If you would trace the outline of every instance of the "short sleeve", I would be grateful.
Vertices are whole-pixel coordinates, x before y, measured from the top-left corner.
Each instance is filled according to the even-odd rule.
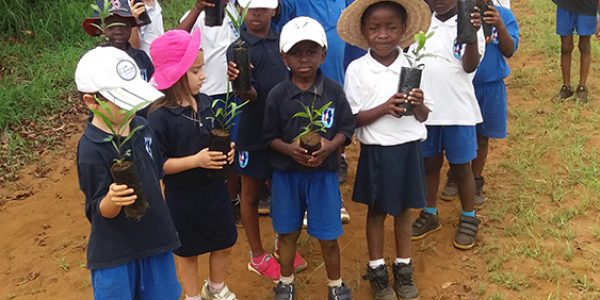
[[[159,160],[164,162],[165,160],[171,156],[168,150],[169,141],[168,136],[168,123],[163,116],[164,114],[164,108],[159,108],[158,110],[151,112],[148,116],[148,123],[153,134],[156,140],[156,147],[158,147],[158,152],[160,157]]]
[[[520,35],[519,37],[520,32],[518,24],[513,14],[510,10],[507,10],[507,12],[504,17],[505,17],[504,23],[509,34],[512,38],[514,43],[514,48],[515,52],[518,49],[518,45],[520,40]]]
[[[263,122],[263,140],[266,146],[266,147],[270,148],[272,141],[278,138],[282,137],[280,116],[278,112],[277,101],[280,97],[278,86],[274,87],[268,95],[265,101],[265,116]]]
[[[337,133],[343,134],[347,139],[344,144],[346,145],[350,144],[354,132],[356,127],[355,118],[352,110],[344,92],[340,87],[339,92],[336,96],[336,112],[338,124],[336,126]]]
[[[358,65],[354,62],[349,65],[345,75],[344,88],[345,95],[350,108],[353,115],[357,114],[364,109],[361,102],[364,98],[361,92],[363,91],[360,86]]]
[[[99,211],[99,207],[100,201],[104,198],[107,193],[109,188],[113,181],[111,176],[109,167],[102,163],[101,157],[93,158],[94,152],[85,147],[82,148],[80,143],[77,152],[77,167],[80,189],[83,193],[85,197],[85,214],[90,223],[94,217],[100,216]]]

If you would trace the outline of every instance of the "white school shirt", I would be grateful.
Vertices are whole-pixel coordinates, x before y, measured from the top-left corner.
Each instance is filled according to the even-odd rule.
[[[387,67],[377,61],[371,56],[370,52],[350,63],[346,71],[344,89],[353,114],[371,109],[384,103],[397,92],[401,67],[408,67],[408,63],[401,49],[399,49],[399,55],[391,65]],[[425,140],[427,136],[426,126],[413,116],[404,116],[400,118],[389,115],[385,115],[369,125],[356,128],[356,137],[362,144],[389,146],[420,140]],[[427,96],[424,102],[427,107],[431,109],[433,104]]]
[[[431,38],[427,40],[425,51],[435,55],[426,57],[422,61],[425,66],[422,76],[421,86],[424,93],[430,97],[435,104],[435,109],[429,115],[425,125],[460,125],[471,126],[482,122],[482,118],[472,82],[476,72],[466,73],[462,66],[462,57],[465,51],[465,44],[456,44],[457,28],[457,17],[455,16],[443,22],[436,18],[434,13],[428,32],[435,32]],[[477,32],[479,52],[483,60],[485,48],[485,40],[482,28]],[[409,50],[415,49],[414,43]]]
[[[496,5],[502,6],[502,7],[510,9],[510,0],[496,0],[494,1]]]
[[[238,37],[237,33],[234,28],[231,20],[226,13],[222,26],[209,27],[204,25],[205,15],[204,10],[198,17],[193,27],[200,28],[201,36],[201,49],[203,49],[205,64],[204,68],[205,70],[206,78],[202,85],[200,92],[211,96],[226,93],[229,82],[227,75],[227,65],[226,52],[228,48]],[[237,15],[237,11],[235,7],[234,1],[229,1],[226,7],[232,14]],[[181,19],[181,22],[190,12],[188,10]]]
[[[150,6],[146,5],[145,7],[151,21],[151,23],[147,25],[140,27],[138,31],[139,37],[139,49],[144,51],[150,56],[149,48],[152,41],[163,34],[164,34],[164,30],[162,12],[162,8],[159,3],[158,0],[154,0],[154,5]]]

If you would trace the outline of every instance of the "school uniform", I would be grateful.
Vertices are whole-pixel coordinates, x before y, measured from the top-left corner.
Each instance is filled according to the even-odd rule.
[[[144,51],[148,56],[150,55],[149,48],[152,41],[163,34],[164,34],[164,29],[162,12],[162,8],[158,0],[154,0],[154,5],[152,6],[145,5],[145,8],[152,23],[142,26],[140,26],[138,31],[139,33],[139,49]]]
[[[330,154],[319,167],[312,168],[300,167],[292,158],[274,150],[271,156],[271,164],[274,170],[272,178],[272,199],[271,215],[275,231],[280,234],[295,232],[302,227],[303,216],[306,210],[308,223],[307,231],[313,237],[325,240],[333,240],[340,236],[343,231],[339,212],[341,208],[341,199],[337,174],[339,167],[339,154],[335,152]],[[264,119],[263,137],[268,147],[276,138],[290,144],[306,125],[307,119],[291,117],[296,113],[303,110],[298,101],[309,107],[313,102],[316,109],[331,101],[332,105],[323,112],[322,120],[327,132],[320,132],[322,137],[331,141],[338,132],[346,137],[346,144],[350,143],[355,126],[355,122],[342,88],[334,81],[325,77],[319,69],[315,83],[306,92],[298,88],[292,81],[290,76],[272,89],[267,98],[265,114],[269,117]]]
[[[597,0],[580,0],[576,1],[570,0],[552,0],[557,5],[556,18],[556,34],[560,36],[568,36],[573,35],[574,32],[581,36],[590,36],[595,34],[596,32],[598,20],[597,15],[599,11]]]
[[[435,104],[435,109],[430,113],[426,122],[428,135],[423,144],[423,157],[431,157],[445,153],[446,157],[450,163],[457,164],[467,163],[476,157],[477,146],[475,125],[482,122],[482,118],[472,83],[475,72],[469,73],[465,72],[462,66],[462,58],[465,52],[466,44],[460,44],[456,42],[457,26],[457,17],[455,16],[443,22],[434,15],[428,32],[435,32],[427,42],[425,50],[435,55],[426,57],[422,61],[425,66],[422,75],[421,86],[424,93],[430,97]],[[482,58],[485,53],[485,39],[481,28],[477,33],[479,52]],[[411,48],[415,47],[414,43]]]
[[[100,202],[106,195],[113,180],[110,169],[116,156],[116,151],[108,139],[110,135],[91,124],[91,116],[77,147],[77,168],[80,188],[85,196],[85,213],[91,227],[87,249],[87,267],[92,271],[92,283],[95,299],[178,299],[181,292],[177,279],[171,251],[180,246],[176,230],[163,199],[159,181],[162,176],[163,163],[155,137],[143,118],[134,117],[130,125],[131,129],[143,125],[125,145],[123,150],[131,149],[132,157],[149,207],[145,214],[139,221],[126,218],[122,210],[115,218],[106,218],[101,215],[99,209]]]
[[[505,138],[507,134],[507,99],[506,88],[504,80],[510,73],[510,69],[506,61],[500,50],[497,30],[494,26],[492,30],[491,40],[486,46],[485,56],[477,70],[473,83],[477,99],[483,118],[483,122],[476,125],[477,134],[491,138]],[[514,16],[510,10],[503,7],[496,7],[505,25],[506,29],[513,41],[515,51],[518,47],[519,39],[519,30],[518,25]]]
[[[232,247],[238,237],[233,213],[225,183],[221,180],[208,177],[208,170],[203,168],[195,168],[174,174],[165,175],[164,180],[166,202],[178,232],[182,246],[173,251],[176,255],[187,257],[227,248]],[[211,99],[202,93],[196,97],[198,112],[194,113],[192,107],[162,107],[149,113],[149,122],[156,135],[161,155],[165,161],[169,159],[193,155],[208,147],[211,140],[210,131],[213,127],[209,118],[212,114],[210,109]]]
[[[154,67],[150,58],[144,51],[133,47],[128,43],[127,48],[125,51],[136,63],[140,71],[140,73],[143,79],[148,82],[152,77],[154,73]]]
[[[241,32],[241,38],[249,49],[250,62],[254,67],[251,71],[251,83],[257,92],[257,98],[242,108],[243,112],[239,119],[239,127],[251,129],[238,132],[236,143],[236,167],[239,174],[261,179],[270,179],[272,172],[270,164],[270,150],[264,144],[261,130],[264,118],[265,102],[268,94],[274,86],[280,83],[287,77],[288,71],[280,56],[279,49],[279,35],[272,29],[264,39],[254,35],[243,28]],[[228,60],[233,60],[234,42],[228,49]]]
[[[336,81],[343,86],[344,74],[344,58],[345,44],[337,33],[337,23],[342,11],[353,1],[347,0],[280,0],[278,8],[280,12],[273,18],[272,27],[279,33],[282,27],[289,21],[294,18],[300,16],[308,16],[318,21],[323,27],[326,33],[328,46],[325,61],[320,67],[325,76]]]
[[[424,208],[426,198],[425,175],[421,150],[421,143],[427,136],[426,126],[413,116],[404,116],[399,118],[386,114],[371,124],[356,128],[356,138],[361,142],[361,150],[357,168],[353,197],[354,201],[368,205],[370,209],[382,213],[396,215],[409,208]],[[384,66],[373,58],[370,52],[352,62],[347,68],[344,89],[351,108],[354,115],[374,108],[384,103],[397,92],[401,68],[409,66],[402,49],[398,48],[399,55],[390,66]],[[433,108],[433,103],[426,97],[424,104],[429,108]]]

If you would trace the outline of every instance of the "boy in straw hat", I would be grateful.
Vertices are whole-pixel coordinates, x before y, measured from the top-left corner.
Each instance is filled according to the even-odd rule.
[[[352,62],[347,68],[344,88],[357,124],[356,137],[362,143],[353,195],[353,201],[368,205],[367,226],[366,230],[369,258],[367,273],[363,278],[369,279],[375,300],[418,299],[420,294],[413,280],[413,271],[410,256],[411,227],[410,208],[424,208],[426,194],[423,161],[420,147],[427,134],[424,122],[428,118],[430,103],[425,103],[422,89],[413,89],[407,94],[397,93],[401,68],[410,66],[401,48],[412,44],[414,33],[428,29],[431,12],[424,1],[400,0],[387,1],[377,0],[357,0],[343,12],[338,24],[338,32],[346,42],[364,49],[368,49],[368,53]],[[396,258],[393,264],[395,290],[389,285],[387,267],[384,260],[384,224],[387,214],[394,216],[394,226],[396,245]],[[399,105],[409,103],[415,106],[414,115],[402,116],[407,110]]]

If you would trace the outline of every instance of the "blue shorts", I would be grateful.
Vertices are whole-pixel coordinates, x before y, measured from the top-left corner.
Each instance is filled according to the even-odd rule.
[[[275,170],[272,177],[272,193],[271,212],[272,222],[275,232],[279,234],[285,234],[295,232],[301,229],[305,210],[307,213],[307,233],[313,237],[323,240],[334,240],[341,236],[343,231],[340,215],[342,204],[337,173],[324,171],[286,172]]]
[[[427,126],[427,139],[422,144],[423,156],[426,158],[443,154],[444,152],[448,161],[453,164],[463,164],[472,161],[477,155],[477,149],[476,126]]]
[[[507,105],[506,88],[503,81],[497,81],[495,82],[478,84],[474,84],[475,92],[484,121],[476,126],[477,134],[490,138],[505,138],[507,134]]]
[[[233,118],[233,124],[230,130],[231,141],[235,142],[237,138],[237,134],[240,116],[239,114]],[[225,100],[226,98],[226,94],[218,94],[216,95],[210,95],[211,99],[220,99]],[[238,104],[240,104],[240,99],[236,96],[232,94],[229,95],[233,98],[231,100]],[[223,108],[223,104],[219,102],[220,103],[216,106],[219,108]]]
[[[125,264],[110,268],[102,269],[95,269],[91,271],[93,292],[95,300],[130,300],[135,299],[146,300],[150,299],[163,300],[178,300],[181,294],[181,289],[177,277],[173,255],[170,251],[162,254],[138,259]]]
[[[557,7],[556,16],[556,34],[560,36],[569,36],[576,32],[580,36],[590,36],[595,34],[596,32],[598,20],[596,15],[585,15],[578,13],[573,12]]]
[[[236,157],[235,162],[238,175],[243,175],[263,180],[270,179],[272,174],[273,170],[270,163],[270,150],[257,150],[255,151],[242,151],[236,152]]]

